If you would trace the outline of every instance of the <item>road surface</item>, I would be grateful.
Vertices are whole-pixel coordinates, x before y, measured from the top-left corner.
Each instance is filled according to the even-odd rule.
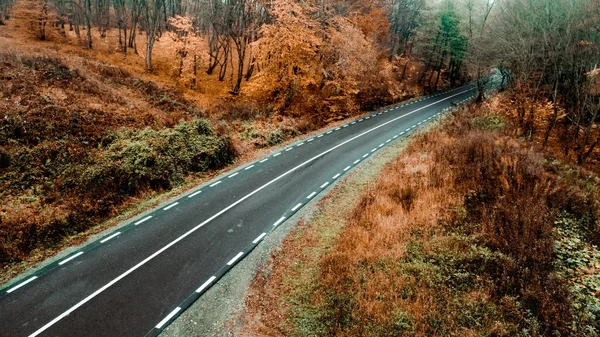
[[[419,100],[382,109],[300,141],[245,166],[234,170],[163,205],[134,219],[128,224],[19,281],[13,282],[0,290],[0,336],[12,337],[27,336],[155,336],[256,246],[270,232],[309,202],[318,193],[388,144],[411,133],[421,125],[430,121],[452,105],[465,101],[475,95],[475,87],[468,85]]]

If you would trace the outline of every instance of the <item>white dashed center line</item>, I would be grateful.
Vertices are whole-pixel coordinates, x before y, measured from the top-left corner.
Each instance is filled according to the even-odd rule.
[[[351,167],[352,166],[347,166],[347,167],[342,170],[345,171],[346,171],[350,169]]]
[[[353,164],[358,164],[356,163],[360,162],[360,159],[358,159],[354,161]]]
[[[304,145],[304,143],[300,143],[296,145],[298,147]]]
[[[299,203],[291,209],[291,211],[295,211],[302,206],[302,203]]]
[[[341,176],[341,174],[340,173],[336,174],[336,175],[331,178],[334,179],[334,180]]]
[[[221,181],[218,181],[210,185],[210,187],[213,187],[221,183]]]
[[[312,193],[307,196],[307,199],[310,199],[316,195],[317,193],[313,191]]]
[[[278,153],[273,155],[273,157],[279,156],[281,153],[281,152]]]
[[[270,159],[266,158],[262,160],[261,159],[260,163],[263,163],[269,160]]]
[[[256,165],[251,165],[247,167],[243,170],[248,170],[254,167]]]
[[[329,183],[330,182],[326,182],[320,186],[321,189],[325,188]]]
[[[238,175],[239,173],[240,172],[235,172],[237,173],[234,173],[228,176],[228,178],[232,178]]]

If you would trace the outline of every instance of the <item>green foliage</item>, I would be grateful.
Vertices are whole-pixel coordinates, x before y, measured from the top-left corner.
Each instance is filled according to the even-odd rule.
[[[182,121],[171,129],[156,130],[148,128],[141,130],[123,130],[116,133],[115,138],[107,147],[101,149],[97,155],[98,161],[91,165],[85,165],[81,173],[81,181],[67,183],[101,194],[113,188],[125,194],[133,194],[142,189],[146,188],[159,189],[163,188],[167,189],[182,183],[186,175],[192,172],[200,172],[212,169],[217,169],[232,162],[235,156],[229,140],[215,136],[213,131],[209,128],[207,121],[197,119],[190,122]]]
[[[500,130],[504,129],[506,123],[503,117],[499,115],[495,114],[485,114],[478,116],[474,117],[471,121],[472,128],[479,130],[488,130],[486,131]]]
[[[562,212],[555,223],[557,240],[555,245],[556,257],[556,264],[569,282],[571,295],[571,303],[575,316],[571,326],[572,331],[579,336],[600,336],[600,272],[600,250],[586,240],[588,233],[588,219],[577,219],[569,213]]]

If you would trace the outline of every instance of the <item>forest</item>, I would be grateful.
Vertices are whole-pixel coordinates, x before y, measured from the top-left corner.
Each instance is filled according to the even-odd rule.
[[[159,193],[185,188],[254,153],[366,111],[468,83],[476,83],[479,103],[487,99],[485,88],[495,76],[507,117],[515,122],[514,135],[568,162],[597,171],[600,163],[600,85],[598,64],[600,48],[600,3],[595,0],[269,0],[0,0],[0,201],[0,265],[7,269],[4,278],[103,227],[98,225],[135,204],[156,197]]]

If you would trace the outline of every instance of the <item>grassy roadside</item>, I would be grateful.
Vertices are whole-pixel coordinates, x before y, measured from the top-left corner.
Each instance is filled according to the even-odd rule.
[[[415,140],[403,155],[388,165],[374,184],[357,193],[358,199],[352,207],[329,204],[320,210],[322,215],[307,222],[285,240],[280,251],[274,254],[266,268],[256,276],[246,301],[244,331],[249,335],[272,336],[475,336],[597,336],[600,331],[600,255],[597,248],[600,231],[597,222],[599,181],[594,175],[547,160],[539,153],[511,136],[509,123],[493,112],[477,113],[478,107],[462,110],[441,126]]]

